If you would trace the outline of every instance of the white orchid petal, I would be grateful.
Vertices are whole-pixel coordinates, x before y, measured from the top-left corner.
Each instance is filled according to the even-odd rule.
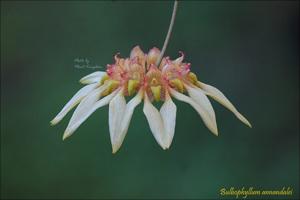
[[[120,132],[116,135],[115,136],[115,140],[117,140],[113,153],[116,153],[121,146],[125,137],[127,133],[131,118],[134,110],[136,106],[140,104],[142,100],[142,91],[141,91],[132,99],[130,100],[126,106],[126,109],[122,118],[121,128]]]
[[[159,145],[164,149],[168,148],[167,147],[167,137],[165,133],[163,122],[162,118],[158,110],[153,106],[148,97],[146,93],[145,92],[144,99],[144,106],[143,111],[146,117],[150,127],[152,133]]]
[[[107,86],[105,85],[104,85],[97,88],[92,91],[83,99],[75,110],[70,120],[69,125],[71,125],[76,121],[83,116],[85,112],[87,112],[90,107],[96,102],[98,101],[101,96],[101,93],[105,90]]]
[[[85,84],[97,83],[101,81],[102,78],[106,73],[107,72],[97,71],[95,72],[94,72],[80,79],[80,83]]]
[[[205,111],[204,115],[206,115],[210,117],[211,119],[210,121],[217,131],[217,126],[215,113],[213,108],[209,100],[203,91],[199,88],[194,88],[190,86],[186,85],[185,84],[185,88],[187,89],[189,95],[193,100],[195,102]]]
[[[167,97],[165,101],[160,110],[160,112],[163,122],[165,130],[166,135],[168,136],[167,147],[168,148],[169,148],[172,142],[174,136],[176,120],[176,114],[177,108],[176,106],[169,95],[167,95]]]
[[[71,134],[71,132],[66,130],[71,130],[71,127],[81,119],[90,109],[98,100],[100,98],[101,94],[104,90],[106,87],[107,86],[102,86],[100,87],[95,89],[88,95],[83,99],[75,110],[72,116],[66,129],[65,133],[63,137],[64,139],[72,134]],[[73,133],[75,131],[74,129]]]
[[[52,124],[50,125],[54,125],[61,121],[66,114],[74,107],[89,93],[94,89],[96,88],[97,84],[90,84],[92,85],[88,85],[80,89],[67,103],[63,108],[57,115],[50,123]]]
[[[77,109],[75,111],[70,121],[68,126],[65,131],[63,138],[64,139],[65,139],[73,134],[76,129],[95,111],[99,108],[108,104],[118,91],[119,90],[115,90],[115,91],[96,102],[90,101],[92,100],[86,100],[91,104],[88,104],[84,105],[85,109],[85,110],[80,109],[75,113]]]
[[[121,91],[110,101],[109,106],[109,125],[110,137],[113,150],[114,151],[116,145],[117,147],[117,142],[115,139],[117,134],[120,133],[120,128],[123,115],[126,108],[126,101],[123,95],[123,90],[119,90]]]
[[[116,153],[121,146],[125,137],[127,133],[130,122],[135,108],[141,101],[142,99],[142,90],[140,90],[140,92],[133,98],[129,101],[124,112],[123,111],[122,121],[120,125],[120,131],[116,134],[114,136],[115,144],[113,147],[113,153]]]
[[[211,97],[215,100],[217,101],[232,112],[234,113],[237,118],[250,127],[252,127],[248,120],[240,113],[237,110],[233,105],[225,96],[221,91],[214,87],[210,85],[203,83],[199,81],[198,82],[199,86]]]
[[[213,108],[209,100],[205,94],[200,88],[196,88],[186,85],[185,84],[185,88],[186,88],[189,95],[194,101],[204,109],[214,122],[216,120],[215,113]]]
[[[191,98],[182,94],[171,88],[170,87],[170,92],[173,97],[179,100],[187,103],[191,105],[198,113],[201,117],[203,121],[209,130],[216,135],[218,135],[218,132],[217,127],[215,121],[207,113],[207,111],[198,104]]]

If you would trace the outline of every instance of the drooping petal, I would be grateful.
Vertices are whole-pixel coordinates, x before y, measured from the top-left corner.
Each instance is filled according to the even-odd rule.
[[[85,84],[97,83],[101,81],[102,77],[106,75],[106,72],[99,71],[95,71],[97,72],[94,72],[80,79],[80,83]]]
[[[170,87],[170,92],[173,97],[179,100],[187,103],[191,105],[198,113],[201,117],[203,121],[210,131],[216,135],[218,135],[218,132],[217,127],[215,121],[209,115],[205,109],[198,104],[191,98],[182,94],[171,88]]]
[[[199,81],[198,82],[199,86],[211,97],[215,100],[217,101],[232,112],[234,113],[237,118],[250,127],[252,127],[249,121],[240,113],[237,110],[233,105],[225,96],[221,91],[214,87],[210,85],[203,83]]]
[[[109,125],[110,137],[113,150],[114,151],[116,145],[115,136],[119,133],[122,119],[124,112],[126,108],[126,101],[123,94],[123,90],[120,90],[116,96],[110,101],[109,106]]]
[[[50,125],[54,125],[61,121],[66,114],[74,107],[89,93],[94,89],[96,88],[97,84],[90,84],[80,89],[71,99],[63,108],[57,115],[50,123],[52,124]]]
[[[97,93],[95,92],[87,98],[85,100],[75,111],[67,127],[63,136],[63,139],[65,139],[74,133],[74,132],[90,115],[99,108],[108,104],[118,91],[119,90],[115,90],[115,91],[101,99],[95,102],[95,99],[99,98],[99,95],[97,98]],[[101,88],[103,89],[96,91],[101,94],[101,90],[102,91],[106,89],[105,87]]]
[[[64,139],[72,134],[70,133],[76,131],[69,131],[74,124],[81,119],[98,100],[100,98],[101,94],[106,88],[104,85],[100,87],[95,89],[88,95],[83,99],[75,110],[71,118],[67,127],[63,139],[64,137]]]
[[[164,103],[160,109],[160,113],[162,118],[165,130],[166,135],[168,136],[167,139],[167,148],[169,148],[172,142],[174,136],[176,120],[176,114],[177,108],[176,106],[169,95],[167,93],[166,99]]]
[[[140,90],[136,96],[130,100],[126,106],[126,111],[125,109],[124,115],[122,119],[123,119],[121,125],[121,132],[124,134],[126,134],[129,126],[130,121],[132,117],[133,112],[136,106],[139,105],[142,99],[142,90]]]
[[[111,120],[109,126],[111,127],[112,126],[117,127],[112,129],[110,127],[111,140],[112,145],[113,153],[116,153],[121,146],[127,133],[128,129],[132,116],[134,110],[137,105],[141,102],[142,98],[142,90],[140,90],[136,96],[130,100],[126,106],[122,106],[122,108],[116,109],[116,108],[121,106],[115,105],[118,103],[122,105],[124,105],[125,101],[125,97],[118,97],[116,100],[116,97],[111,101],[109,114],[110,114],[109,118],[118,118],[116,119]],[[111,105],[113,109],[111,112]],[[113,122],[115,123],[111,123],[111,121]]]
[[[216,125],[216,119],[214,110],[209,100],[202,90],[200,88],[196,88],[186,85],[185,84],[185,88],[186,88],[189,95],[192,99],[206,111],[207,115],[209,115],[212,120]]]
[[[144,96],[144,106],[143,111],[146,117],[150,127],[152,133],[159,145],[164,149],[166,149],[168,145],[167,146],[168,142],[167,136],[164,129],[163,120],[161,116],[159,111],[153,106],[148,97],[147,93],[145,93]]]
[[[70,120],[69,124],[73,124],[73,122],[78,120],[78,118],[81,118],[84,114],[94,103],[98,101],[101,96],[101,94],[106,88],[106,84],[95,89],[88,95],[83,99],[75,110]]]

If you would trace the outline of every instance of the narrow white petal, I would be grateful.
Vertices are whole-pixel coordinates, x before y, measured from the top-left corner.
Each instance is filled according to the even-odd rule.
[[[144,106],[143,111],[146,117],[150,127],[151,131],[159,145],[164,149],[168,148],[167,147],[167,136],[165,133],[163,122],[163,120],[161,116],[159,111],[153,106],[148,97],[146,93],[144,95]]]
[[[191,105],[198,113],[201,117],[203,121],[210,131],[216,135],[218,135],[218,132],[215,120],[211,118],[209,114],[207,114],[207,112],[203,107],[198,104],[191,98],[182,94],[171,88],[170,89],[171,95],[175,98],[179,100],[187,103]]]
[[[211,122],[217,131],[217,126],[215,113],[213,108],[209,100],[205,94],[200,88],[196,88],[185,85],[185,88],[187,89],[189,96],[194,100],[192,101],[196,102],[205,112],[204,116],[205,115],[209,116],[211,118]]]
[[[198,82],[199,85],[207,94],[208,95],[217,101],[225,107],[235,114],[238,119],[239,119],[244,123],[250,127],[251,127],[251,125],[247,119],[241,114],[240,114],[230,101],[229,101],[221,91],[214,87],[210,85],[203,83],[199,81]]]
[[[115,136],[120,132],[120,128],[123,115],[126,108],[126,101],[123,95],[123,90],[120,90],[116,96],[110,101],[109,106],[109,123],[110,137],[113,150],[114,150],[117,142],[115,139]]]
[[[94,89],[96,88],[97,84],[90,84],[92,85],[88,85],[80,89],[63,108],[57,115],[50,123],[52,124],[50,125],[54,125],[61,121],[66,114],[75,106],[90,92]]]
[[[196,88],[186,85],[185,84],[185,88],[186,88],[189,95],[194,101],[204,109],[213,121],[217,120],[216,119],[214,110],[209,100],[205,94],[200,88]]]
[[[97,71],[95,72],[94,72],[80,79],[80,83],[85,84],[97,83],[101,81],[102,78],[106,73],[107,72]]]
[[[101,93],[106,89],[106,85],[105,87],[104,85],[97,88],[92,91],[83,99],[75,110],[70,120],[69,124],[71,125],[76,121],[83,116],[85,112],[87,112],[90,107],[93,106],[94,103],[98,101],[101,96]]]
[[[122,113],[121,115],[120,112],[116,112],[115,114],[119,115],[120,121],[120,122],[117,126],[119,129],[114,134],[112,142],[113,146],[112,145],[113,151],[113,153],[116,153],[121,146],[127,133],[130,122],[135,108],[141,101],[142,99],[142,90],[140,90],[138,94],[127,103],[126,107]]]
[[[162,118],[165,130],[165,132],[167,136],[167,148],[169,148],[172,142],[174,136],[176,120],[176,114],[177,108],[176,106],[169,95],[167,95],[167,97],[164,103],[160,109],[160,113]]]
[[[118,91],[119,90],[115,90],[115,91],[96,102],[93,101],[95,97],[96,95],[96,93],[94,93],[95,96],[92,96],[92,94],[88,100],[87,98],[84,104],[83,103],[80,109],[78,105],[78,107],[75,111],[65,131],[63,138],[64,139],[68,137],[73,134],[76,129],[96,110],[101,107],[107,105],[116,94]],[[106,88],[102,89],[105,90],[105,89]]]
[[[64,139],[72,134],[70,133],[76,131],[69,131],[73,125],[79,121],[91,108],[98,100],[100,98],[101,94],[104,90],[106,87],[107,86],[102,86],[98,88],[97,88],[92,91],[83,99],[75,110],[72,116],[66,129],[65,133],[63,137]]]

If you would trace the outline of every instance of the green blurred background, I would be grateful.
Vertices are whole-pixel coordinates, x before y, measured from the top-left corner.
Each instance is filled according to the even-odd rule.
[[[76,1],[49,1],[45,2],[31,1],[1,1],[1,198],[193,198],[205,199],[220,197],[220,189],[224,187],[253,187],[257,189],[280,189],[285,186],[294,188],[294,198],[299,197],[299,93],[298,89],[299,79],[299,2],[282,2],[278,1],[256,2],[217,2],[193,1],[180,2],[173,34],[167,52],[174,59],[180,50],[185,52],[187,61],[192,63],[192,69],[202,81],[213,85],[220,89],[252,123],[253,129],[248,128],[234,117],[227,109],[212,101],[216,113],[220,136],[216,137],[206,128],[197,113],[187,104],[177,101],[177,119],[175,136],[171,148],[165,152],[156,144],[142,111],[142,103],[135,111],[126,138],[119,152],[115,156],[111,152],[108,125],[108,107],[103,107],[96,112],[67,140],[62,142],[62,135],[71,115],[70,113],[58,126],[51,127],[49,122],[69,99],[82,86],[77,82],[81,77],[94,71],[90,68],[79,69],[74,67],[74,58],[88,58],[93,65],[105,66],[113,61],[113,55],[118,52],[123,56],[128,56],[131,48],[138,44],[145,51],[155,46],[161,48],[169,23],[173,2]]]

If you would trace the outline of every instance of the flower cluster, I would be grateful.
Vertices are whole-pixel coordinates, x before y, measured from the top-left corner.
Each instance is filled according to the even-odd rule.
[[[242,122],[251,127],[250,123],[236,109],[224,95],[224,94],[214,87],[199,81],[194,73],[190,71],[191,64],[183,62],[184,58],[184,54],[180,52],[181,56],[173,61],[168,57],[164,57],[159,66],[155,66],[161,50],[153,48],[145,55],[138,45],[132,49],[129,58],[120,58],[118,54],[114,57],[116,63],[108,65],[106,72],[97,71],[82,78],[80,82],[87,85],[79,90],[63,108],[59,114],[51,121],[52,126],[56,124],[74,107],[79,104],[70,120],[62,139],[64,139],[70,136],[93,112],[99,108],[109,104],[109,129],[113,152],[114,153],[120,148],[128,129],[135,107],[144,99],[144,104],[143,111],[148,121],[151,131],[159,145],[164,149],[169,149],[175,132],[176,116],[176,106],[172,100],[172,97],[189,104],[198,112],[204,123],[211,132],[218,136],[218,132],[215,114],[212,106],[207,96],[209,96],[220,103],[234,113]],[[152,103],[154,101],[164,101],[159,111]],[[127,104],[124,96],[131,96],[135,95]]]

